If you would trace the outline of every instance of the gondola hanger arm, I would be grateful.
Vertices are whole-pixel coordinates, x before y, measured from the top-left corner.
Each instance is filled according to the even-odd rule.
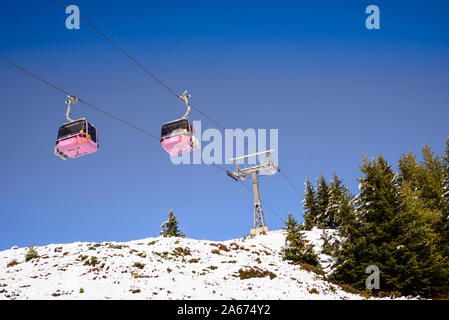
[[[69,95],[67,95],[68,98],[69,99],[64,102],[68,105],[66,114],[66,118],[69,122],[73,122],[74,121],[70,118],[71,106],[73,102],[75,104],[79,102],[79,99],[76,97]]]
[[[185,102],[187,109],[187,110],[182,119],[187,119],[188,116],[190,112],[191,108],[191,107],[188,100],[191,96],[191,95],[187,93],[187,90],[185,90],[184,93],[183,93],[179,95],[178,96],[179,99]]]

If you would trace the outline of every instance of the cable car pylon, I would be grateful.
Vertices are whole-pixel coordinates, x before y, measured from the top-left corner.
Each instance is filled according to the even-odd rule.
[[[271,160],[271,154],[276,151],[273,149],[270,150],[256,153],[236,158],[230,159],[236,165],[236,170],[232,172],[227,170],[227,175],[236,181],[245,180],[250,176],[252,181],[253,189],[254,211],[253,209],[254,228],[250,230],[250,235],[255,236],[268,231],[260,197],[260,193],[258,179],[259,176],[272,175],[280,171],[279,167]],[[254,157],[258,157],[260,160],[260,156],[268,154],[267,160],[257,165],[245,168],[241,168],[238,163],[239,161]]]

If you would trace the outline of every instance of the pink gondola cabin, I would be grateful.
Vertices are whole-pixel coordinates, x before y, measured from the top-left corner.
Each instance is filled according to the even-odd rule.
[[[171,122],[165,123],[162,128],[161,133],[161,138],[160,140],[162,148],[166,151],[171,155],[175,155],[180,154],[187,152],[193,151],[199,147],[199,143],[192,125],[187,119],[180,119]]]
[[[98,140],[97,131],[93,125],[89,123],[84,119],[81,119],[72,121],[63,125],[59,128],[54,154],[64,160],[77,158],[97,151],[99,147]]]

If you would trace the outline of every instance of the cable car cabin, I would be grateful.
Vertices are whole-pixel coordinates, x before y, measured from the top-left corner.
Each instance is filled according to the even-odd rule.
[[[65,124],[59,128],[58,135],[54,152],[59,157],[64,160],[76,158],[85,155],[92,153],[98,150],[99,146],[97,138],[97,132],[94,126],[90,124],[84,119],[80,119]]]
[[[160,140],[162,148],[166,151],[171,155],[181,154],[187,152],[193,151],[199,147],[199,142],[195,134],[195,131],[191,123],[186,119],[179,119],[164,124],[161,131],[161,138]]]

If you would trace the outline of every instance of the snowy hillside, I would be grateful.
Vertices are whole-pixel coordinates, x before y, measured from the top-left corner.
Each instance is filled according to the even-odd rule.
[[[151,238],[123,243],[110,242],[98,243],[90,243],[52,244],[35,248],[36,255],[27,255],[29,248],[14,248],[0,252],[0,299],[363,299],[363,297],[342,291],[339,287],[322,280],[322,277],[283,260],[279,253],[285,239],[284,231],[280,230],[253,238],[231,240],[222,242],[181,238]],[[319,249],[321,231],[315,229],[306,233],[306,238],[316,245],[314,249]],[[329,264],[329,257],[319,255],[325,267]],[[257,277],[246,278],[249,274]]]

